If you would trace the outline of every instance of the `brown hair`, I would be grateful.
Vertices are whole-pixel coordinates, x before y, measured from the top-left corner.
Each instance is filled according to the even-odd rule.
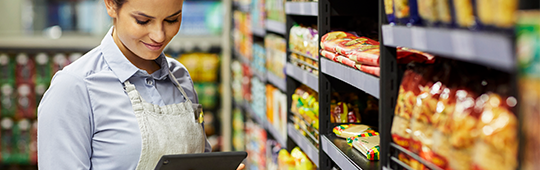
[[[117,9],[120,9],[122,6],[127,0],[113,0],[113,1],[116,5]]]

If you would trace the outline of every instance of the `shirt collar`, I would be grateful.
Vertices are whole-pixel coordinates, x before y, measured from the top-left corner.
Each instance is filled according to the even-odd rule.
[[[114,27],[111,27],[101,42],[101,50],[103,54],[105,60],[113,72],[118,78],[122,82],[124,82],[134,75],[139,72],[139,73],[149,75],[146,71],[140,69],[135,66],[125,57],[116,44],[112,36],[113,31]],[[170,70],[164,54],[162,52],[159,57],[155,60],[161,67],[161,69],[153,73],[152,76],[157,79],[163,79],[169,74],[168,71],[162,71],[165,70]]]

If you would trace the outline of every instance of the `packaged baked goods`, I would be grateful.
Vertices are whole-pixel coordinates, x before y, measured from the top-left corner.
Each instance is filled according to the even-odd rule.
[[[454,6],[455,16],[455,20],[458,26],[467,28],[471,28],[477,25],[476,24],[474,13],[473,2],[472,0],[453,0]]]
[[[353,139],[352,144],[352,146],[363,154],[368,158],[368,160],[374,161],[379,160],[380,154],[379,155],[380,146],[379,148],[380,142],[380,138],[377,134],[373,136],[357,137]]]
[[[333,61],[335,61],[335,59],[338,55],[338,54],[322,49],[320,51],[321,55]]]
[[[518,128],[518,121],[516,115],[510,110],[517,104],[516,99],[512,97],[504,98],[497,94],[493,93],[486,93],[479,97],[486,102],[478,121],[477,128],[479,134],[473,149],[473,165],[474,169],[484,170],[485,169],[495,170],[516,169],[518,164],[517,159],[518,144],[519,142],[517,134]]]
[[[339,125],[333,128],[333,132],[335,133],[337,137],[345,138],[357,136],[364,133],[369,130],[372,130],[371,127],[370,127],[366,125],[354,124],[350,124],[352,125]]]
[[[376,66],[365,65],[361,64],[357,64],[356,63],[355,68],[361,71],[375,76],[380,77],[380,67]]]
[[[517,10],[518,0],[494,0],[496,1],[488,0],[476,0],[476,7],[478,19],[482,25],[498,27],[499,28],[510,28],[514,26],[515,22],[515,18]]]

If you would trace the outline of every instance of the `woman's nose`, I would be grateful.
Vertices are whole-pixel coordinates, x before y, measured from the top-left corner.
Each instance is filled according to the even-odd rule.
[[[149,35],[150,39],[151,39],[156,43],[163,43],[165,40],[165,32],[164,28],[162,24],[156,24],[156,26],[150,30],[150,34]]]

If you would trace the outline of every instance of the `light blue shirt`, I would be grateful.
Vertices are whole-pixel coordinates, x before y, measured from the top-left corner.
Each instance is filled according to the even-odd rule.
[[[191,101],[198,103],[197,95],[194,90],[193,83],[187,70],[181,63],[162,54],[155,60],[162,68],[151,74],[139,69],[126,59],[113,40],[111,27],[99,46],[95,48],[73,63],[56,73],[38,108],[38,165],[40,169],[68,170],[87,169],[105,170],[136,169],[141,152],[141,135],[138,125],[129,97],[124,91],[122,83],[128,80],[134,85],[146,102],[162,106],[186,101],[175,85],[167,70],[171,71],[187,94]],[[211,149],[207,140],[205,149],[208,153]]]

